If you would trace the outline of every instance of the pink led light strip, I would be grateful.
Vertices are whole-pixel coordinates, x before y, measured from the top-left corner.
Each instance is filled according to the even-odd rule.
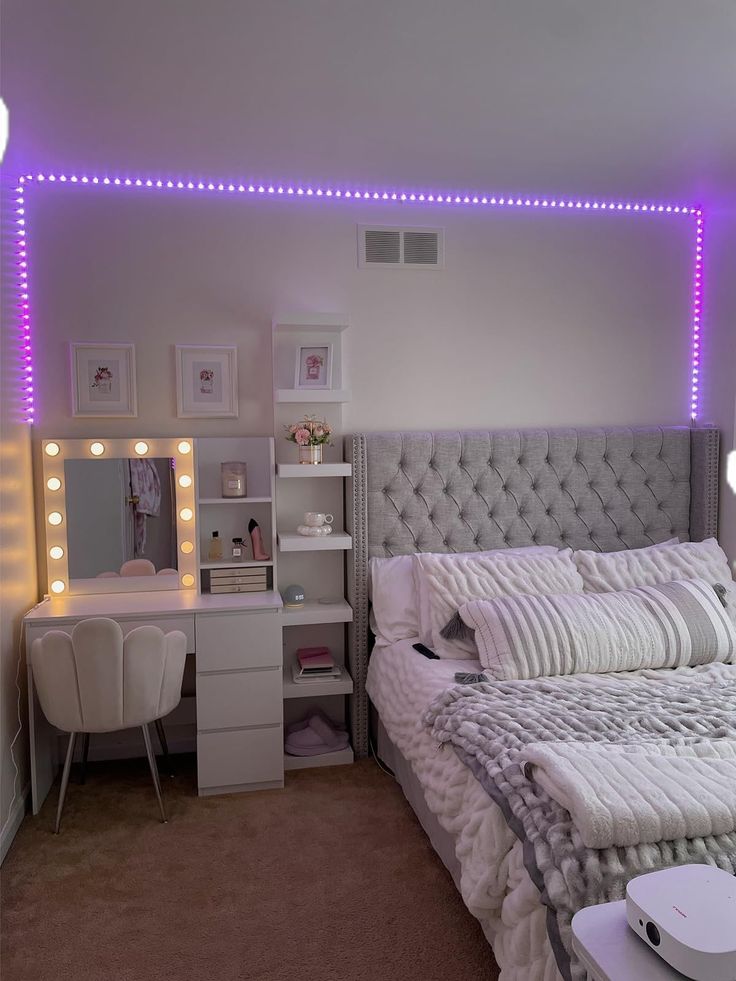
[[[703,235],[704,223],[702,209],[696,206],[631,201],[617,202],[569,198],[498,196],[471,194],[462,195],[443,192],[415,192],[303,186],[285,184],[244,184],[183,181],[146,178],[83,176],[49,173],[21,175],[16,191],[17,249],[19,312],[23,366],[25,378],[23,397],[27,422],[33,423],[34,414],[34,395],[27,243],[26,238],[25,203],[29,187],[45,183],[97,187],[117,187],[164,190],[180,190],[229,194],[328,198],[366,201],[450,205],[549,210],[591,210],[654,214],[670,214],[695,218],[696,234],[692,329],[690,412],[693,423],[698,419],[700,401],[702,349],[701,338],[703,287]]]

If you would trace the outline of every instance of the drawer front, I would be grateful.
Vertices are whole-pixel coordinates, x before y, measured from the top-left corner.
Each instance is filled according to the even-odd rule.
[[[283,714],[283,692],[282,673],[279,667],[224,674],[200,674],[197,680],[197,719],[199,732],[243,726],[255,726],[281,723]]]
[[[257,667],[281,667],[282,657],[280,626],[279,619],[275,612],[257,612],[251,613],[196,615],[197,657],[197,672],[236,670]]]
[[[270,728],[201,733],[197,738],[198,783],[201,789],[283,781],[283,741],[282,728],[278,726]]]
[[[115,617],[109,617],[119,623],[125,636],[137,627],[149,625],[157,626],[166,633],[176,630],[182,631],[187,636],[187,653],[195,653],[195,619],[193,615],[162,617],[153,616],[147,619],[121,620]],[[54,626],[45,625],[29,627],[27,636],[29,645],[38,637],[42,636],[50,630],[60,630],[70,634],[77,621],[65,620]]]

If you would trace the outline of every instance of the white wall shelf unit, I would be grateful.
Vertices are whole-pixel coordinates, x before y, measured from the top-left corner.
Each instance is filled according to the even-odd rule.
[[[301,757],[284,754],[284,770],[287,771],[318,767],[324,767],[349,764],[354,762],[354,755],[352,747],[341,750],[316,756]]]
[[[283,680],[283,691],[285,699],[312,698],[336,695],[347,695],[353,693],[353,680],[345,671],[342,678],[336,679],[324,679],[320,681],[311,681],[303,683],[297,683],[285,672]]]
[[[351,463],[324,463],[317,465],[278,463],[277,468],[277,477],[282,479],[297,478],[351,477],[352,473]]]
[[[284,607],[282,611],[282,626],[293,626],[313,624],[340,623],[353,622],[353,610],[346,600],[333,603],[322,603],[317,600],[310,600],[305,602],[303,606],[294,608]]]
[[[342,459],[343,406],[351,397],[345,359],[348,318],[340,314],[297,313],[276,317],[273,322],[274,413],[276,434],[277,541],[280,583],[304,585],[308,599],[302,607],[283,610],[280,615],[284,647],[284,708],[286,721],[302,720],[313,704],[341,724],[347,721],[347,700],[353,690],[353,683],[347,672],[337,681],[330,679],[301,684],[294,683],[290,670],[299,647],[326,645],[338,663],[345,667],[346,624],[352,621],[354,611],[343,597],[345,577],[345,552],[352,548],[352,537],[344,532],[344,479],[351,476],[351,466]],[[303,415],[327,420],[332,429],[332,446],[324,446],[324,463],[305,466],[297,462],[297,447],[283,438],[284,427],[296,423]],[[332,369],[329,389],[297,389],[295,382],[299,348],[329,345],[332,353]],[[284,770],[352,763],[353,751],[349,749],[312,757],[284,756]],[[295,530],[308,510],[334,514],[333,534],[323,537],[301,536]],[[320,598],[329,598],[333,602],[319,603]]]
[[[352,546],[352,537],[344,532],[334,532],[328,536],[320,537],[304,536],[297,533],[283,533],[279,532],[277,537],[279,550],[283,552],[312,551],[331,551],[350,550]]]
[[[197,526],[200,538],[199,578],[201,591],[208,594],[210,586],[210,570],[262,568],[267,571],[266,581],[269,589],[277,589],[275,491],[275,455],[274,438],[266,436],[248,436],[244,437],[201,437],[196,442],[198,476],[197,487]],[[222,497],[221,464],[228,461],[240,461],[246,464],[246,497]],[[270,556],[268,560],[260,561],[255,560],[248,528],[251,518],[260,526],[265,550]],[[223,559],[209,560],[209,543],[213,531],[218,531],[222,545]],[[243,561],[238,562],[229,557],[234,537],[242,537],[245,548]]]

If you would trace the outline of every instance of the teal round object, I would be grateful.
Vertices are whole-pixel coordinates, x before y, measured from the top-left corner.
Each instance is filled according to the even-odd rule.
[[[305,589],[300,585],[293,584],[285,588],[282,593],[283,602],[286,607],[300,607],[304,605],[305,599]]]

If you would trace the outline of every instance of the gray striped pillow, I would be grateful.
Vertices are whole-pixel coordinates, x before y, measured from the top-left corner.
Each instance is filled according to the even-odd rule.
[[[609,593],[541,596],[521,595],[468,602],[459,609],[460,619],[474,631],[481,662],[495,681],[589,672],[596,673],[733,661],[736,653],[736,631],[711,584],[701,580],[685,580]]]

